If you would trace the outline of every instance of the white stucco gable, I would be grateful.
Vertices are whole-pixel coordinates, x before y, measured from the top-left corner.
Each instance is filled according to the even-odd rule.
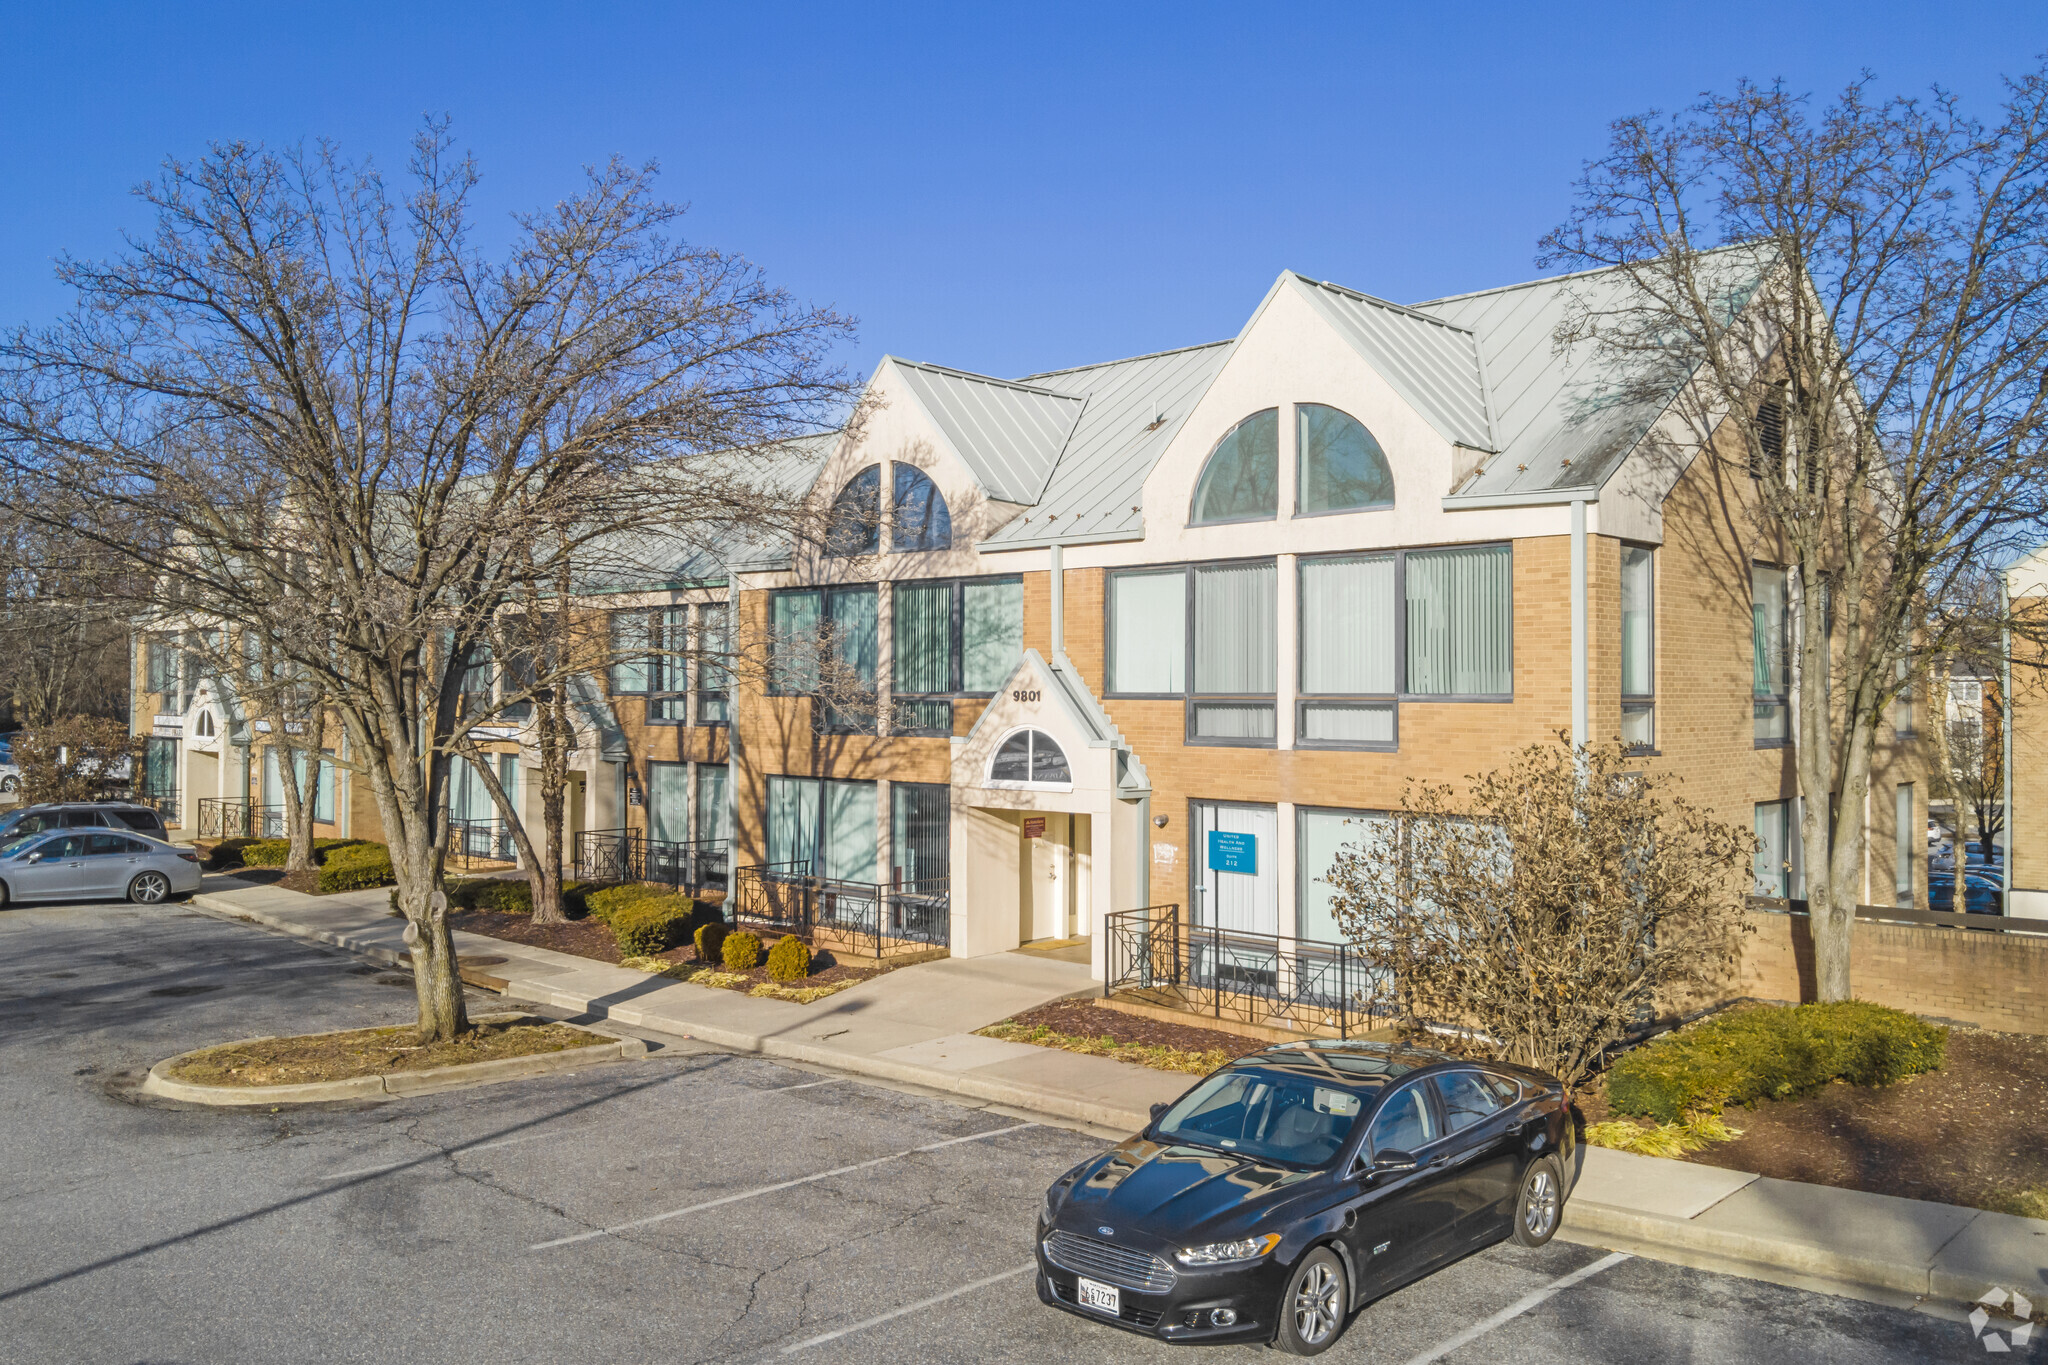
[[[1031,648],[952,754],[951,783],[956,791],[969,791],[973,803],[1038,808],[1039,798],[1067,796],[1048,785],[994,781],[990,776],[991,763],[1002,743],[1021,730],[1037,730],[1060,746],[1071,776],[1067,792],[1132,799],[1151,790],[1144,767],[1084,682],[1066,661],[1051,662]],[[1067,802],[1054,801],[1054,808],[1067,808]]]

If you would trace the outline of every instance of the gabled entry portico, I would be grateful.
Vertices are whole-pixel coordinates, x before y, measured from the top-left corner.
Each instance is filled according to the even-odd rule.
[[[1107,912],[1144,905],[1150,786],[1142,765],[1070,664],[1030,651],[953,752],[951,769],[952,883],[952,955],[964,957],[1008,951],[1031,939],[1083,936],[1096,940],[1090,968],[1099,979],[1104,972],[1097,930]]]

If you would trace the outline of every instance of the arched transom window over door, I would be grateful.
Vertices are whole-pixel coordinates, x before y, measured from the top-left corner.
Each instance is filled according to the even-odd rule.
[[[1277,516],[1278,409],[1267,409],[1243,419],[1216,444],[1198,479],[1189,519],[1192,525],[1273,519]]]
[[[1070,767],[1062,749],[1049,735],[1034,729],[1020,729],[1004,739],[990,760],[988,778],[990,784],[1009,785],[1070,785],[1072,781]]]
[[[1394,483],[1389,464],[1377,440],[1361,422],[1336,408],[1315,404],[1297,404],[1297,514],[1308,515],[1392,506],[1394,499]]]

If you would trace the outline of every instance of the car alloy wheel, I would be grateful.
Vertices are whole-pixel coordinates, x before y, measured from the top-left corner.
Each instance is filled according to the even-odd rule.
[[[1555,1157],[1546,1155],[1531,1162],[1526,1170],[1515,1213],[1514,1238],[1518,1244],[1530,1247],[1542,1246],[1551,1240],[1559,1225],[1562,1206],[1562,1185],[1561,1174]]]
[[[1341,1263],[1327,1247],[1319,1247],[1310,1252],[1293,1274],[1281,1306],[1281,1321],[1276,1344],[1293,1355],[1317,1355],[1335,1340],[1346,1315],[1345,1279]]]
[[[156,904],[166,899],[170,890],[168,879],[162,874],[155,872],[145,872],[134,878],[129,889],[129,899],[133,902],[143,904]]]

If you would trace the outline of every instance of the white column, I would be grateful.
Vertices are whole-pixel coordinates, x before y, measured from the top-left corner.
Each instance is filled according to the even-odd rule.
[[[1277,825],[1275,843],[1278,908],[1277,921],[1278,933],[1284,937],[1299,937],[1297,881],[1296,810],[1294,803],[1283,801],[1277,805]]]
[[[1588,633],[1587,508],[1585,500],[1576,500],[1571,503],[1570,583],[1572,730],[1574,746],[1588,744],[1590,732],[1589,706]]]
[[[1282,554],[1277,557],[1277,619],[1276,728],[1277,746],[1283,750],[1292,748],[1295,729],[1295,697],[1298,691],[1297,669],[1299,653],[1298,642],[1299,624],[1297,555]]]

